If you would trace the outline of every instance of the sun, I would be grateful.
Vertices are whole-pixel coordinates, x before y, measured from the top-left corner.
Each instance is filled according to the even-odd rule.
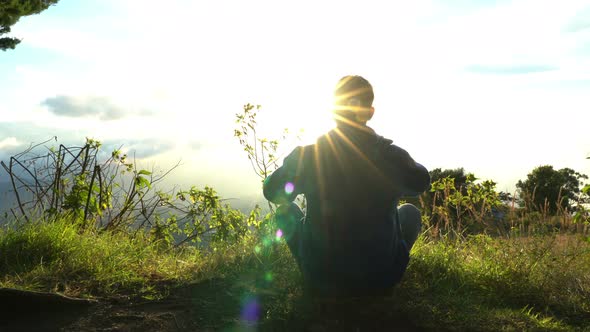
[[[289,136],[295,136],[299,137],[294,141],[298,145],[313,144],[317,138],[335,127],[335,123],[332,117],[333,99],[329,95],[328,98],[310,98],[302,100],[300,104],[295,104],[288,102],[269,103],[268,106],[262,105],[259,120],[257,124],[260,134],[269,138],[280,138],[286,128],[289,132]]]
[[[295,127],[302,130],[301,135],[302,144],[309,144],[314,143],[317,138],[332,129],[335,125],[331,112],[330,107],[319,107],[315,109],[309,108],[302,112],[298,120],[294,122]]]

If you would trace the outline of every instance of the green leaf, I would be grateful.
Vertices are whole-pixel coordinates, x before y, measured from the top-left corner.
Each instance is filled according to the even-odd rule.
[[[151,188],[151,185],[149,181],[145,178],[141,177],[137,177],[135,181],[136,186],[141,189],[147,187],[147,188]]]
[[[146,170],[140,170],[138,173],[138,175],[151,175],[152,173]]]

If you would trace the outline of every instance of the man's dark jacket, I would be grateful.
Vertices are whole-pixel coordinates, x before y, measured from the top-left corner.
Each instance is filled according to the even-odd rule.
[[[402,239],[397,214],[397,207],[400,197],[419,194],[429,188],[430,178],[427,169],[414,161],[407,152],[365,126],[340,125],[317,139],[315,144],[295,148],[284,160],[283,165],[264,181],[264,196],[273,203],[284,204],[293,201],[298,194],[305,194],[307,208],[301,240],[301,269],[307,281],[317,288],[369,289],[390,287],[401,279],[409,260],[409,253]]]

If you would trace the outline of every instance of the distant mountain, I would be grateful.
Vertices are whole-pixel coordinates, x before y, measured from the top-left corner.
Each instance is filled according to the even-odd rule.
[[[268,203],[261,193],[257,194],[242,196],[227,196],[229,197],[222,196],[223,204],[227,204],[245,214],[249,214],[255,207],[257,204],[262,210],[262,215],[266,214],[269,210]],[[0,181],[0,216],[2,216],[12,208],[16,208],[17,206],[16,198],[12,190],[12,184],[7,181]],[[30,200],[30,196],[23,193],[23,196],[27,196]]]
[[[15,205],[16,201],[14,197],[13,193],[9,192],[12,188],[12,186],[10,182],[0,182],[0,213],[4,214],[4,211],[6,211],[11,207]]]
[[[4,216],[4,213],[9,211],[12,208],[18,208],[16,197],[13,191],[12,184],[9,182],[0,182],[0,216]],[[22,190],[18,190],[21,194],[21,200],[25,202],[30,201],[32,197],[31,193],[27,193]]]
[[[239,210],[244,213],[248,213],[252,211],[256,205],[262,208],[263,212],[268,212],[268,205],[266,200],[261,193],[257,195],[250,195],[238,197],[222,197],[224,204],[229,204],[233,208]]]

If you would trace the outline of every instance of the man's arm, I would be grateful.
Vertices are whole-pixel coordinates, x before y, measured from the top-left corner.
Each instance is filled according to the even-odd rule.
[[[412,196],[418,195],[430,188],[430,176],[428,170],[422,165],[414,161],[407,151],[394,145],[390,145],[391,157],[391,162],[395,165],[393,171],[396,175],[397,181],[394,182],[401,185],[400,191],[403,195]]]
[[[285,158],[281,167],[280,167],[264,180],[263,187],[263,193],[265,198],[270,201],[277,204],[283,204],[288,203],[294,200],[298,194],[302,192],[302,186],[301,175],[303,171],[302,155],[303,149],[302,147],[297,147]]]

